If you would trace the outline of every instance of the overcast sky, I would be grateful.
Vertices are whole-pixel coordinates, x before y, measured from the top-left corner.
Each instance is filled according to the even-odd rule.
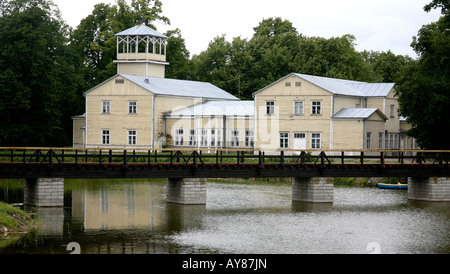
[[[306,36],[317,36],[327,38],[351,34],[356,37],[356,50],[361,51],[365,50],[386,51],[390,50],[396,54],[408,55],[412,57],[417,57],[410,46],[412,39],[423,25],[437,21],[441,15],[439,10],[434,10],[429,13],[424,12],[423,6],[431,2],[431,0],[325,0],[314,1],[293,0],[162,0],[162,14],[170,19],[171,25],[157,24],[158,31],[162,33],[170,29],[179,28],[189,50],[192,55],[207,49],[209,42],[216,36],[224,34],[229,42],[234,37],[251,38],[254,33],[253,29],[265,18],[280,17],[293,23],[298,32]],[[108,3],[115,4],[116,0],[52,0],[58,6],[61,11],[63,19],[74,28],[79,24],[81,20],[91,13],[95,4],[100,3]]]

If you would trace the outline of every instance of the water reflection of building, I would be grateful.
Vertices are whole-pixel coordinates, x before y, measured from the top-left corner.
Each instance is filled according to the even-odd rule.
[[[72,219],[82,222],[85,230],[112,229],[123,229],[141,227],[147,227],[160,226],[163,222],[165,212],[160,203],[160,198],[161,192],[151,183],[133,183],[115,184],[111,183],[107,186],[103,183],[95,190],[80,189],[82,190],[72,190]]]

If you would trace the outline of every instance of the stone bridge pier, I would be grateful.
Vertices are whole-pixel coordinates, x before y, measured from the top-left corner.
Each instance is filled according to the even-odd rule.
[[[64,207],[64,178],[38,178],[36,179],[26,179],[24,186],[24,204],[26,205],[42,207]]]
[[[408,199],[414,200],[431,201],[442,201],[446,202],[450,201],[450,177],[438,177],[420,178],[408,177]]]
[[[334,178],[324,177],[313,177],[309,178],[295,177],[292,180],[292,201],[308,202],[317,203],[333,203],[334,183]]]
[[[166,201],[169,203],[181,204],[186,205],[206,205],[206,184],[207,180],[202,178],[183,178],[179,179],[169,178],[167,179],[166,196]]]

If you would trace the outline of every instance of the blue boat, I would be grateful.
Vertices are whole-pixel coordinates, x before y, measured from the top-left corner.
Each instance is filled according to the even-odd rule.
[[[406,184],[396,183],[398,184],[390,184],[378,183],[378,187],[381,189],[407,189],[408,187],[408,185]]]

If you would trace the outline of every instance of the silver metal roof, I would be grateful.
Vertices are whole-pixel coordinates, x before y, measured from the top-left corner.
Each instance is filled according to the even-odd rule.
[[[238,98],[210,83],[204,82],[163,78],[129,75],[119,74],[120,76],[134,83],[155,94],[160,95],[198,98],[226,100],[239,100]]]
[[[394,83],[361,83],[357,84],[347,84],[351,86],[352,86],[359,91],[360,91],[363,96],[368,97],[382,97],[387,96],[394,86]]]
[[[336,119],[366,119],[376,112],[384,119],[388,119],[379,109],[375,108],[344,108],[340,110],[331,118]]]
[[[382,97],[387,96],[394,86],[394,83],[370,83],[348,80],[316,76],[296,73],[293,73],[288,75],[269,85],[270,86],[292,75],[297,76],[305,80],[334,94],[349,96],[366,97]],[[255,94],[263,90],[268,87],[268,86],[254,93]]]
[[[178,118],[181,117],[191,117],[195,116],[199,117],[204,116],[239,116],[254,117],[254,101],[222,101],[208,101],[202,104],[198,104],[175,111],[166,114],[166,117]]]
[[[138,25],[123,31],[116,34],[116,36],[151,36],[168,39],[168,37],[149,27],[144,24],[139,24],[141,25]]]

